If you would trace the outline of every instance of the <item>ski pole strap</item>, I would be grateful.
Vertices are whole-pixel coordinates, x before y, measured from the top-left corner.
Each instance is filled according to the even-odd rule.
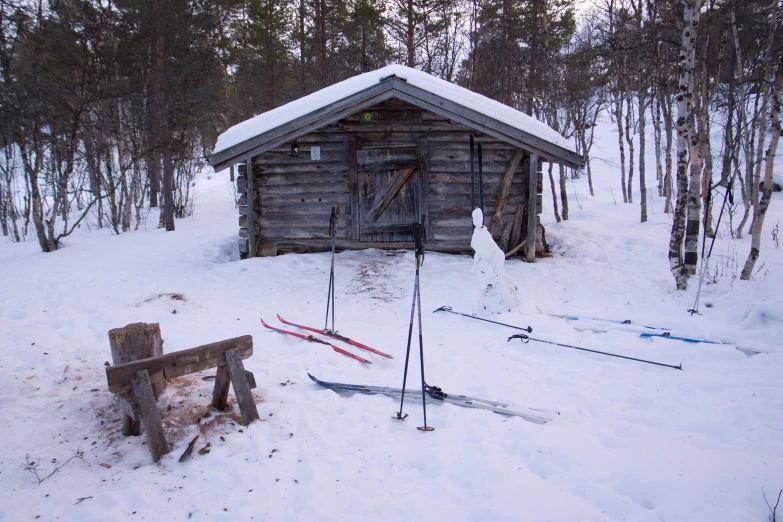
[[[532,333],[533,329],[529,326],[526,328],[516,326],[498,322],[483,318],[458,312],[453,311],[452,307],[448,306],[443,306],[433,311],[433,313],[443,311],[463,316],[465,317],[495,324]]]
[[[625,359],[649,364],[682,370],[682,364],[676,366],[658,362],[629,357],[621,355],[584,348],[571,345],[565,344],[533,338],[523,334],[516,334],[509,337],[508,341],[515,339],[519,339],[524,343],[530,342],[530,340],[553,345],[599,354]]]

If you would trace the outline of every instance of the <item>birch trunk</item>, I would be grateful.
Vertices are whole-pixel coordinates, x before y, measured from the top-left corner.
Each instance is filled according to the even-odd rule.
[[[753,223],[751,227],[752,240],[750,252],[740,276],[740,280],[749,280],[752,274],[757,260],[760,254],[761,242],[761,234],[765,216],[769,206],[772,195],[774,164],[775,157],[781,134],[780,121],[781,99],[781,87],[783,87],[783,59],[781,59],[773,86],[771,120],[772,134],[769,146],[766,152],[765,161],[764,187],[759,203],[755,208]]]
[[[691,219],[687,219],[688,228],[696,228],[690,231],[690,243],[686,246],[687,252],[683,254],[683,238],[686,233],[686,212],[688,207],[699,206],[699,196],[693,198],[689,186],[688,168],[689,162],[688,153],[695,152],[698,156],[698,151],[689,145],[696,142],[693,108],[693,80],[692,82],[699,14],[701,0],[684,0],[682,36],[679,63],[679,88],[677,98],[678,117],[677,122],[677,194],[672,226],[668,256],[671,270],[678,289],[683,290],[687,288],[687,280],[689,273],[685,260],[686,255],[689,262],[697,262],[697,257],[693,247],[697,246],[699,222],[698,211],[695,215],[695,224],[691,224]],[[696,187],[700,186],[697,174]]]
[[[633,203],[632,186],[634,170],[634,152],[633,135],[634,127],[632,105],[632,95],[627,95],[627,108],[625,116],[625,136],[629,149],[629,162],[627,184],[627,203]]]
[[[673,136],[673,122],[671,102],[671,97],[664,93],[663,96],[663,109],[664,125],[666,136],[665,159],[664,191],[665,201],[665,207],[664,211],[667,215],[672,211],[671,207],[673,192],[673,184],[672,173],[673,169],[672,154],[673,145],[674,141]]]
[[[661,160],[661,136],[662,132],[661,125],[661,112],[660,103],[656,96],[654,96],[653,101],[655,109],[655,115],[653,121],[654,141],[656,164],[656,177],[658,193],[659,198],[665,196],[664,189],[664,181],[663,168]]]
[[[647,191],[645,175],[645,133],[646,119],[645,110],[646,98],[644,90],[640,89],[638,94],[639,100],[639,116],[638,116],[640,140],[639,147],[639,183],[640,189],[641,221],[643,223],[647,221]]]
[[[622,94],[618,93],[614,101],[615,109],[614,114],[617,125],[618,133],[618,140],[620,152],[621,174],[621,184],[623,196],[623,202],[628,203],[628,198],[626,180],[626,173],[625,152],[624,143],[623,120],[623,105]]]

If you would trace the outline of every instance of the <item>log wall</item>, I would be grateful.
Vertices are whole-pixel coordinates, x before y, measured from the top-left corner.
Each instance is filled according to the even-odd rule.
[[[517,151],[514,146],[398,100],[389,100],[297,139],[298,155],[292,155],[292,142],[254,157],[252,172],[240,171],[238,179],[240,218],[240,251],[245,255],[271,255],[288,251],[300,252],[330,249],[329,220],[331,208],[339,205],[340,219],[337,234],[337,248],[410,248],[402,235],[360,234],[357,213],[362,172],[356,161],[358,147],[360,159],[366,155],[365,150],[375,147],[397,147],[418,146],[421,163],[428,175],[416,181],[416,188],[426,194],[426,208],[420,209],[427,216],[427,249],[446,252],[469,252],[472,227],[470,200],[470,158],[469,137],[473,132],[475,142],[476,204],[479,203],[478,170],[478,144],[482,145],[485,223],[488,227],[501,195],[502,178]],[[525,153],[525,159],[517,166],[503,214],[495,235],[499,241],[503,235],[514,237],[514,231],[510,229],[521,204],[524,209],[528,192],[529,155]],[[536,215],[541,213],[542,175],[539,166]],[[521,225],[521,238],[527,237],[527,210],[524,219],[516,219]],[[320,160],[310,159],[313,145],[321,148]],[[363,118],[368,111],[374,116],[370,123]],[[376,241],[375,237],[387,237],[390,241]],[[254,178],[254,182],[248,183],[248,174]]]

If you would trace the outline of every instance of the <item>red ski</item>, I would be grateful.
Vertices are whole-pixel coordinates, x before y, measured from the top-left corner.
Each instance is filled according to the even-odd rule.
[[[358,342],[338,334],[329,330],[319,329],[301,325],[289,322],[284,319],[278,314],[277,316],[280,322],[284,324],[309,331],[330,337],[375,354],[389,359],[393,359],[392,355],[380,351]]]
[[[371,364],[371,361],[365,359],[333,345],[329,343],[316,338],[311,335],[307,336],[270,326],[261,319],[263,326],[271,330],[296,337],[307,341],[326,345],[331,347],[335,351],[341,354],[367,364]]]

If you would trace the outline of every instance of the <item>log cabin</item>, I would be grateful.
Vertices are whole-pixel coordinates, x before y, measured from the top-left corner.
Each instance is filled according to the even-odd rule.
[[[546,247],[539,216],[542,203],[542,162],[555,162],[577,169],[583,161],[571,143],[547,125],[503,104],[417,70],[395,64],[351,78],[237,124],[220,135],[209,161],[217,172],[237,165],[239,204],[239,248],[242,258],[286,253],[323,251],[331,248],[330,223],[331,208],[336,207],[339,218],[335,241],[338,249],[406,249],[412,246],[412,223],[424,220],[426,250],[468,254],[473,228],[471,214],[474,208],[483,206],[486,225],[505,252],[523,244],[519,251],[529,262]]]

